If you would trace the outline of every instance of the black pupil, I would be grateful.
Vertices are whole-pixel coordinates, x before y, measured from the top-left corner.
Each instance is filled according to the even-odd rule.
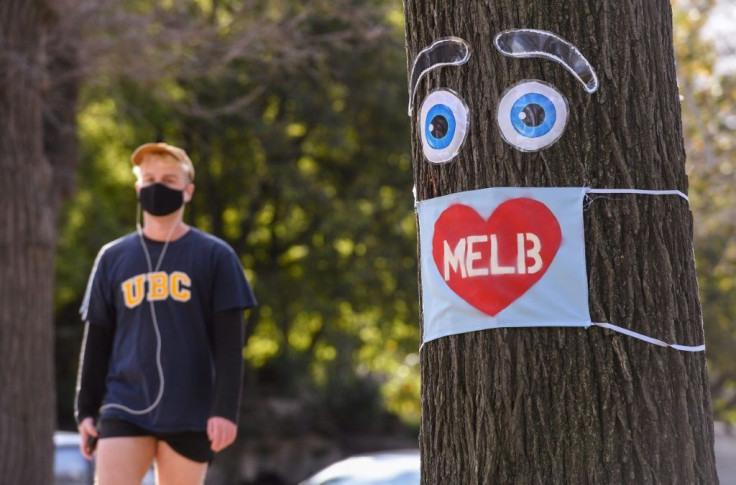
[[[432,119],[430,129],[432,136],[438,139],[444,138],[448,132],[448,124],[447,120],[444,116],[438,115]]]
[[[522,122],[526,125],[532,127],[538,126],[544,122],[545,116],[545,110],[539,105],[534,103],[530,103],[524,107],[522,112],[524,115],[522,118]]]

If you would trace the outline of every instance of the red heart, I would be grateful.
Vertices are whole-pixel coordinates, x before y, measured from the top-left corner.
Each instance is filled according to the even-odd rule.
[[[557,253],[561,242],[561,229],[556,217],[545,204],[530,198],[517,198],[502,202],[486,221],[471,207],[457,203],[444,210],[435,223],[433,241],[433,258],[441,276],[455,293],[474,307],[489,315],[494,316],[507,307],[530,289],[546,272]],[[518,257],[521,248],[522,257]]]

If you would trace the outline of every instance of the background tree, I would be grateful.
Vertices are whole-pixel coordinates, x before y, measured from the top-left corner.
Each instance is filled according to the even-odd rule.
[[[412,118],[414,175],[419,200],[481,187],[510,186],[588,186],[606,188],[688,188],[672,44],[672,25],[669,1],[568,1],[553,7],[544,2],[440,2],[406,1],[407,55],[410,59],[437,38],[453,34],[469,41],[474,50],[469,64],[461,69],[443,69],[430,74],[417,93],[417,101],[438,85],[459,91],[472,109],[469,137],[456,160],[440,167],[424,162],[416,128],[416,118]],[[422,350],[422,421],[420,439],[423,481],[427,483],[656,483],[714,483],[713,430],[704,353],[679,353],[601,329],[502,329],[451,336],[427,343]],[[702,324],[692,249],[692,219],[688,207],[676,198],[626,197],[595,201],[585,213],[585,236],[591,318],[595,321],[611,322],[670,341],[692,345],[703,342]],[[553,82],[569,99],[571,111],[566,132],[555,145],[538,153],[520,153],[503,144],[493,117],[503,88],[528,77]],[[590,98],[559,65],[538,59],[506,60],[492,47],[493,36],[504,29],[524,27],[550,30],[573,42],[593,64],[600,78],[600,90]]]
[[[680,91],[683,97],[683,124],[691,185],[692,208],[696,216],[694,233],[699,286],[704,315],[714,416],[718,421],[731,422],[736,421],[736,361],[732,356],[736,343],[736,332],[733,323],[736,319],[736,202],[735,184],[736,174],[736,80],[733,61],[736,50],[736,43],[729,33],[734,19],[734,2],[709,0],[700,2],[679,1],[675,3],[675,43]]]
[[[55,394],[48,391],[54,387],[53,314],[53,273],[58,214],[62,199],[69,195],[73,187],[76,156],[75,107],[77,88],[75,44],[59,24],[59,3],[50,1],[31,2],[7,0],[0,7],[0,269],[0,427],[0,473],[6,483],[51,483],[52,445],[51,436],[55,426]]]

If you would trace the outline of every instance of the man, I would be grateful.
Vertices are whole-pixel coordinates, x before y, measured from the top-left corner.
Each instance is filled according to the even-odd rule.
[[[242,377],[243,311],[257,304],[236,255],[225,242],[183,223],[184,206],[194,195],[194,166],[184,150],[164,143],[148,143],[137,148],[131,158],[137,179],[135,186],[143,213],[144,227],[101,248],[92,271],[81,311],[86,326],[77,384],[76,414],[83,455],[90,460],[96,444],[98,484],[105,485],[139,484],[154,461],[158,485],[201,484],[213,455],[235,441]]]

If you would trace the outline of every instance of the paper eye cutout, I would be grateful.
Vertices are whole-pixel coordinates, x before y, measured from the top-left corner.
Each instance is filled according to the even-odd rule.
[[[499,104],[497,115],[497,120],[504,140],[508,143],[521,151],[531,152],[540,150],[549,146],[556,142],[562,134],[566,126],[568,115],[568,106],[566,98],[551,85],[540,81],[526,80],[515,85],[504,93]]]
[[[469,109],[463,100],[455,93],[450,90],[437,90],[428,95],[421,107],[419,121],[423,152],[426,159],[432,163],[443,163],[448,162],[456,156],[464,142],[467,134],[467,129],[469,122]]]

